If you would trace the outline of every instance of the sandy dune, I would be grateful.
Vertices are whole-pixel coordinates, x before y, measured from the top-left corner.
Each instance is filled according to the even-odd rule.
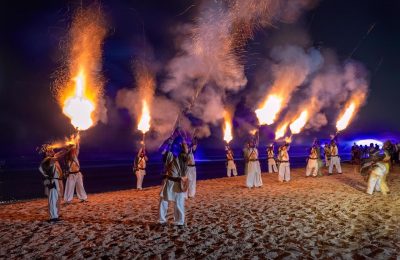
[[[102,257],[121,258],[249,258],[255,256],[262,258],[281,258],[306,257],[310,258],[333,257],[347,258],[364,257],[378,259],[395,258],[400,255],[400,170],[396,168],[389,178],[391,193],[385,197],[378,193],[371,196],[364,193],[366,184],[359,175],[354,173],[351,166],[344,166],[345,174],[317,178],[305,177],[304,169],[293,170],[292,182],[282,184],[278,182],[276,174],[263,174],[264,187],[250,190],[244,187],[244,176],[203,181],[199,181],[197,197],[187,201],[187,227],[180,229],[171,224],[164,227],[157,225],[158,199],[159,186],[141,191],[131,190],[89,195],[90,203],[82,204],[77,201],[71,205],[63,207],[61,213],[63,222],[55,224],[47,224],[47,201],[42,199],[0,206],[0,258],[28,258],[49,257],[98,258]]]

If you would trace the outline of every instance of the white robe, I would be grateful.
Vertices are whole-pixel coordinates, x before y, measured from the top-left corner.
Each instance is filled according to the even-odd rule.
[[[188,178],[189,184],[188,190],[186,196],[189,197],[193,198],[195,196],[196,190],[196,183],[197,175],[195,163],[194,155],[192,151],[190,151],[188,155],[188,163],[187,172],[186,174]]]
[[[338,149],[336,145],[331,147],[331,155],[329,167],[328,172],[330,174],[332,174],[333,170],[333,167],[335,167],[338,173],[342,173],[340,161],[340,157],[338,155]]]
[[[267,151],[268,159],[268,171],[269,173],[273,173],[274,171],[274,173],[278,172],[278,171],[275,159],[274,158],[274,152],[272,151]]]
[[[137,189],[142,189],[143,180],[145,175],[146,175],[146,170],[145,172],[146,166],[146,160],[143,158],[139,158],[138,166],[136,167],[140,168],[136,170],[135,173],[135,174],[137,178]]]
[[[264,184],[262,182],[260,164],[258,160],[258,152],[257,148],[248,148],[247,154],[248,156],[247,171],[246,182],[246,186],[249,188],[256,187],[260,187]]]
[[[159,223],[166,223],[167,221],[168,204],[171,201],[175,203],[174,208],[174,223],[177,225],[184,225],[185,219],[185,201],[186,193],[182,191],[180,183],[169,179],[165,178],[162,185],[160,194],[159,211]],[[176,178],[185,176],[186,172],[186,164],[184,156],[180,155],[180,157],[174,157],[172,153],[168,152],[166,156],[166,160],[165,164],[168,165],[169,172],[165,173],[168,175]]]
[[[289,149],[288,147],[286,151],[281,150],[280,152],[279,150],[279,159],[280,161],[279,166],[279,170],[278,179],[280,182],[287,181],[287,182],[290,181],[290,166],[289,159],[290,161],[289,155],[287,150]]]

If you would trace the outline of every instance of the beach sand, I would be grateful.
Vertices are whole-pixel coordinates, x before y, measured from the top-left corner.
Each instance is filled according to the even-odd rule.
[[[365,193],[366,184],[360,175],[354,172],[352,166],[346,165],[344,169],[344,174],[320,177],[305,177],[305,169],[292,169],[292,182],[279,184],[277,174],[263,174],[263,188],[248,189],[244,186],[245,176],[198,181],[196,198],[186,201],[186,227],[182,229],[172,225],[172,204],[170,208],[170,224],[166,226],[157,225],[159,193],[160,187],[147,188],[142,191],[128,190],[97,194],[89,194],[89,203],[79,203],[77,199],[70,205],[61,207],[61,216],[64,221],[54,224],[47,223],[47,199],[39,199],[0,206],[0,258],[87,258],[201,258],[234,258],[239,259],[255,257],[284,259],[304,257],[313,258],[371,258],[378,259],[395,258],[400,255],[400,169],[396,167],[389,177],[389,186],[392,192],[387,196],[377,193],[371,196]]]

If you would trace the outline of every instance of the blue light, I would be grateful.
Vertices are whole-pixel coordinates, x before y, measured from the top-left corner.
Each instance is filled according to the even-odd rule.
[[[357,145],[361,145],[363,146],[367,145],[368,147],[372,142],[375,146],[375,144],[378,144],[380,148],[381,147],[383,146],[383,142],[380,141],[375,139],[363,139],[355,141],[354,141]]]

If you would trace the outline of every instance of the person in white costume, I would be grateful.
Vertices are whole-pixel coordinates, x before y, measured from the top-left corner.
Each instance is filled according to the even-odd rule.
[[[226,161],[227,171],[227,176],[230,177],[231,177],[231,174],[233,174],[233,176],[237,176],[237,171],[236,166],[234,160],[234,154],[232,150],[228,144],[225,149],[226,149],[226,155],[227,163]]]
[[[390,166],[390,154],[387,148],[387,142],[383,145],[384,153],[381,157],[378,151],[370,156],[369,160],[362,166],[361,170],[361,174],[368,178],[367,184],[367,188],[366,193],[372,195],[374,191],[381,192],[384,196],[389,192],[389,188],[386,181]]]
[[[319,166],[318,161],[318,157],[317,148],[314,144],[311,148],[309,156],[307,160],[308,160],[306,168],[306,176],[308,177],[312,175],[312,176],[316,177],[318,174]]]
[[[71,203],[73,199],[75,188],[78,199],[82,202],[87,202],[87,195],[84,188],[83,183],[83,179],[82,174],[80,170],[80,164],[78,158],[80,146],[79,142],[80,142],[79,132],[72,138],[73,144],[69,145],[68,149],[70,149],[66,155],[67,173],[67,179],[65,187],[64,199],[65,203]]]
[[[187,174],[189,184],[188,189],[186,196],[186,198],[193,198],[195,197],[196,189],[196,178],[197,178],[195,161],[194,154],[197,148],[197,140],[196,136],[194,136],[191,144],[188,149],[188,153],[187,170],[186,176]]]
[[[278,180],[281,182],[285,181],[288,182],[290,181],[290,167],[289,156],[288,152],[290,148],[290,144],[286,143],[280,147],[278,153],[279,169]]]
[[[257,187],[261,187],[263,185],[261,175],[261,170],[259,161],[258,156],[259,156],[257,147],[258,145],[258,132],[257,132],[253,140],[250,141],[246,152],[245,153],[246,155],[247,167],[246,186],[249,188]]]
[[[185,139],[180,136],[174,137],[174,135],[168,139],[166,148],[164,149],[163,154],[164,169],[163,182],[161,187],[159,209],[159,223],[163,225],[167,223],[167,214],[169,202],[174,202],[174,224],[182,227],[185,223],[185,194],[187,189],[188,181],[186,174],[187,173],[188,149]]]
[[[278,172],[278,171],[275,158],[274,150],[274,146],[271,144],[267,149],[267,153],[268,171],[270,173],[274,173]]]
[[[330,162],[328,171],[328,175],[332,175],[333,169],[333,167],[335,167],[338,173],[342,175],[342,171],[340,161],[340,157],[338,153],[338,148],[336,143],[335,140],[332,140],[330,146]]]
[[[142,190],[142,186],[144,177],[146,174],[146,166],[148,159],[148,158],[146,155],[145,147],[143,146],[142,146],[139,151],[135,159],[134,163],[133,170],[136,176],[137,180],[137,188],[138,190]]]
[[[327,167],[329,167],[330,163],[330,147],[328,143],[325,143],[324,147],[324,151],[325,165]]]
[[[41,163],[39,169],[41,173],[45,178],[44,184],[45,186],[46,194],[48,197],[49,222],[55,222],[59,221],[60,202],[61,196],[60,192],[61,190],[60,183],[62,174],[61,167],[59,167],[58,161],[61,157],[63,155],[62,152],[55,154],[51,147],[45,150],[46,156]]]

